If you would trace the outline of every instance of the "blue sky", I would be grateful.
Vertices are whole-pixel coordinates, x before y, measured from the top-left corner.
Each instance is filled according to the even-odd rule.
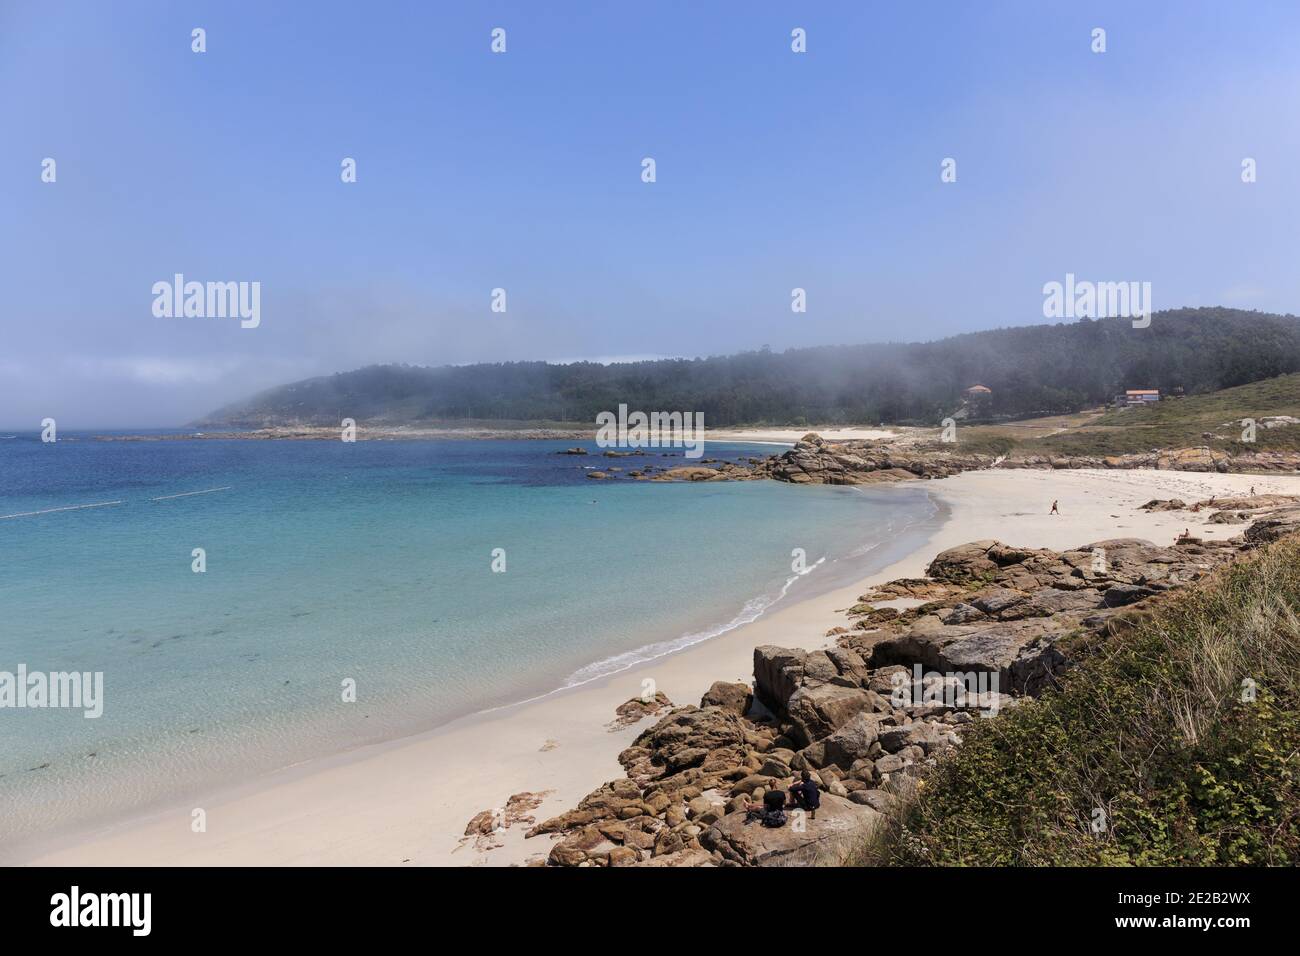
[[[88,3],[9,0],[0,5],[0,272],[8,295],[0,335],[0,426],[34,428],[49,415],[63,428],[178,424],[261,387],[381,361],[423,363],[712,354],[750,348],[935,338],[967,330],[1042,322],[1042,284],[1072,272],[1087,279],[1151,281],[1156,309],[1199,304],[1300,312],[1297,165],[1300,161],[1300,8],[1288,3],[651,3]],[[154,317],[150,287],[178,272],[197,280],[262,282],[262,324]],[[791,288],[807,289],[808,313],[790,312]],[[790,30],[807,29],[808,53],[791,53]],[[340,182],[341,158],[357,159],[358,182]],[[208,52],[191,53],[191,28],[206,28]],[[1242,158],[1257,159],[1258,183],[1241,183]],[[492,288],[507,289],[508,312],[489,311]],[[958,182],[939,182],[944,157],[957,159]],[[1090,52],[1092,28],[1107,29],[1107,53]],[[490,52],[492,28],[507,30],[507,53]],[[656,159],[658,182],[640,182],[644,156]],[[56,158],[57,183],[40,182],[43,158]]]

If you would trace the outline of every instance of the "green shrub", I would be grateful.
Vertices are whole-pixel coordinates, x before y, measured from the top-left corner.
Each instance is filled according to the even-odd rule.
[[[1094,645],[1054,692],[971,726],[960,749],[941,762],[902,814],[857,853],[857,862],[869,865],[1274,865],[1300,861],[1300,541],[1285,538],[1171,598],[1128,633]],[[1246,678],[1258,685],[1255,701],[1242,700]],[[1094,834],[1093,819],[1104,819],[1106,825]]]

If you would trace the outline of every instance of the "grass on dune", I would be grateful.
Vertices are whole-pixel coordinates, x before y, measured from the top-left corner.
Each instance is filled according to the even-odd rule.
[[[1268,546],[1134,618],[1134,627],[1087,648],[1074,648],[1082,657],[1057,690],[971,727],[960,750],[942,761],[903,812],[852,857],[862,865],[1275,865],[1300,863],[1300,541],[1288,538]]]
[[[1186,397],[1172,397],[1150,405],[1044,420],[1061,424],[1058,430],[1035,428],[1039,420],[993,425],[972,425],[960,428],[957,449],[965,453],[1064,456],[1108,456],[1203,446],[1238,455],[1261,451],[1300,451],[1300,426],[1256,427],[1254,442],[1243,441],[1242,419],[1287,416],[1300,418],[1300,373],[1290,374],[1211,393]]]
[[[1291,374],[1201,395],[1167,399],[1147,406],[1110,410],[1087,426],[1028,442],[1021,449],[1040,453],[1098,455],[1133,453],[1203,445],[1237,454],[1263,450],[1300,450],[1300,425],[1268,429],[1257,426],[1254,443],[1242,442],[1242,418],[1260,419],[1270,416],[1300,417],[1300,374]]]

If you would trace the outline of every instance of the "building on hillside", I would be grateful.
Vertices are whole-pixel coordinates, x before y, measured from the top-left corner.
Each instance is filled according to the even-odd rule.
[[[961,406],[954,415],[955,418],[963,419],[985,417],[989,412],[992,394],[992,390],[981,384],[975,384],[963,390],[963,401]]]
[[[1122,395],[1116,397],[1115,404],[1123,406],[1137,406],[1160,401],[1160,393],[1158,389],[1129,389]]]

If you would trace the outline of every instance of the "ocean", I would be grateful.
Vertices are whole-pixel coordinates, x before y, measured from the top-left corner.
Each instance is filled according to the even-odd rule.
[[[775,482],[662,483],[588,480],[588,470],[687,463],[679,455],[617,458],[557,454],[573,441],[314,441],[198,440],[105,441],[66,432],[55,445],[32,433],[0,438],[0,671],[103,673],[102,716],[87,719],[80,709],[0,707],[0,842],[102,818],[350,747],[432,728],[464,715],[555,692],[717,636],[780,605],[848,584],[909,553],[931,529],[939,509],[920,484],[866,488],[798,486]],[[780,449],[710,442],[706,457],[737,459]]]

